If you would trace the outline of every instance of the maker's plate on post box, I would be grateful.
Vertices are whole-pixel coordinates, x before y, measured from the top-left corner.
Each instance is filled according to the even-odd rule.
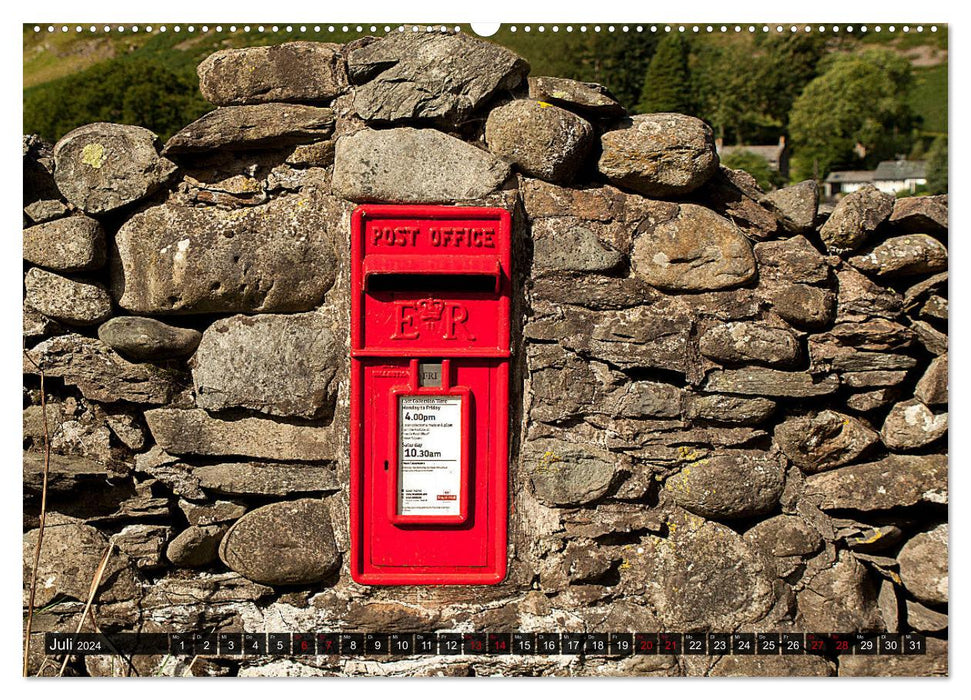
[[[485,584],[501,582],[506,572],[508,400],[510,303],[510,217],[506,210],[492,208],[364,205],[355,210],[352,221],[351,424],[351,576],[364,584]]]

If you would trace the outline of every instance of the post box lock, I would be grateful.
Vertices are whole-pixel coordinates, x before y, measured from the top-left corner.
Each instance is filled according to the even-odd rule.
[[[506,573],[507,503],[508,385],[510,349],[510,217],[504,209],[459,207],[366,205],[356,208],[352,219],[351,424],[351,574],[357,582],[374,585],[499,583]]]

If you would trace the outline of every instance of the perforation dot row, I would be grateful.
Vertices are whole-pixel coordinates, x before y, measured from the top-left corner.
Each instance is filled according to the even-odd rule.
[[[702,25],[577,25],[553,26],[539,25],[510,25],[507,30],[513,33],[520,31],[527,33],[535,31],[539,33],[564,31],[568,32],[637,32],[726,33],[787,32],[852,33],[883,32],[924,32],[925,26],[865,25]],[[46,26],[34,25],[33,32],[68,33],[73,29],[76,33],[102,31],[106,33],[171,32],[206,33],[211,31],[232,33],[257,31],[263,33],[284,31],[293,32],[296,25],[260,25],[228,26],[162,25],[158,26],[90,25],[86,27],[79,25],[50,25]],[[311,30],[316,33],[379,31],[379,26],[349,25],[298,25],[299,32],[305,33]],[[442,25],[425,27],[426,32],[438,32],[461,31],[459,26],[449,27]],[[386,34],[396,30],[386,24],[383,29]],[[932,32],[939,31],[936,25],[925,28]],[[399,26],[395,29],[400,32],[406,31],[406,26]],[[410,31],[417,32],[422,30],[415,25]]]

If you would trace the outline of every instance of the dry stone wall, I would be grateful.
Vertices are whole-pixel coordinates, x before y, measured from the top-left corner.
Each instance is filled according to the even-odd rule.
[[[929,634],[928,655],[893,658],[667,656],[407,657],[384,662],[332,657],[181,660],[89,657],[68,666],[73,674],[351,675],[923,675],[947,672],[947,197],[894,198],[866,187],[823,213],[813,181],[764,194],[748,174],[719,166],[710,127],[681,114],[628,115],[602,86],[529,74],[526,62],[506,49],[465,35],[406,32],[339,45],[310,43],[221,51],[199,65],[200,89],[218,107],[164,143],[140,126],[92,123],[51,144],[24,137],[24,605],[37,541],[45,443],[50,446],[46,525],[39,566],[33,631],[74,629],[102,555],[113,544],[92,617],[103,631],[917,631]],[[492,587],[365,587],[348,576],[348,271],[350,212],[361,201],[505,206],[514,218],[515,311],[511,419],[509,576]],[[39,641],[30,667],[40,668]]]

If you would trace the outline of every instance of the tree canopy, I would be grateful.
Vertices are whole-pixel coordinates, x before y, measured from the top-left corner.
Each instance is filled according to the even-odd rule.
[[[911,82],[910,64],[906,59],[886,49],[871,49],[859,54],[837,54],[827,58],[824,69],[819,76],[811,81],[793,104],[789,122],[789,129],[796,155],[792,161],[797,177],[823,177],[833,168],[857,165],[873,165],[877,162],[909,151],[913,130],[917,122],[908,105],[907,97]],[[867,154],[862,164],[857,154],[860,148]]]

